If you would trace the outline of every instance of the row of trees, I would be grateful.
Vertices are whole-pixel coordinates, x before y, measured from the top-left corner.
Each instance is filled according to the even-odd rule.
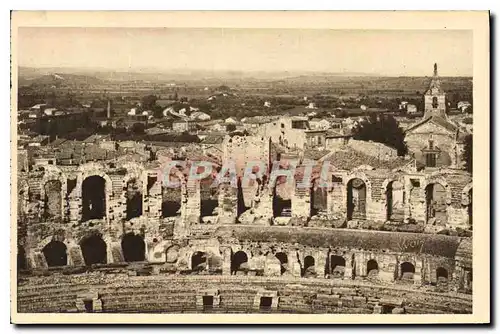
[[[398,123],[392,115],[378,115],[372,114],[365,120],[359,123],[353,130],[353,138],[358,140],[371,141],[382,143],[397,150],[398,156],[403,156],[408,153],[408,149],[404,140],[404,133],[402,128],[400,128]]]

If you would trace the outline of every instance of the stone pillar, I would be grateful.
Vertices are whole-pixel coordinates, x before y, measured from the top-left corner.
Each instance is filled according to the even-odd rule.
[[[68,259],[68,265],[75,266],[83,266],[86,264],[85,263],[80,245],[74,244],[69,244],[71,245],[67,245],[67,249],[68,255],[67,253]]]
[[[348,253],[345,257],[346,263],[344,274],[344,278],[347,279],[351,279],[352,277],[353,272],[353,268],[352,253]]]
[[[121,242],[116,241],[118,242],[109,242],[107,251],[108,263],[116,263],[125,262],[121,246]]]
[[[230,276],[231,274],[231,248],[227,247],[222,249],[222,257],[223,261],[222,268],[222,275],[225,276]]]
[[[317,251],[314,256],[315,258],[315,264],[317,276],[319,278],[325,278],[325,272],[326,262],[328,254],[328,251]]]
[[[297,255],[295,251],[290,251],[287,255],[288,259],[288,263],[290,275],[294,277],[301,277],[301,268],[300,264],[297,260]]]
[[[420,259],[416,259],[415,262],[415,268],[414,281],[414,285],[421,285],[422,283],[422,273],[423,267],[422,260]]]
[[[34,269],[44,269],[48,268],[48,267],[44,254],[40,251],[29,251],[28,254],[29,261]]]

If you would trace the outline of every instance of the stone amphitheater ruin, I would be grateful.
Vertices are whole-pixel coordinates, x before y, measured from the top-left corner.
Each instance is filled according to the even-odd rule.
[[[126,143],[102,144],[104,154],[97,154],[95,147],[72,148],[71,154],[59,148],[48,152],[56,157],[52,163],[36,163],[37,158],[27,159],[24,151],[19,150],[18,205],[18,312],[141,312],[171,313],[192,312],[243,313],[267,312],[284,313],[472,313],[472,179],[470,174],[457,169],[418,170],[411,160],[384,162],[379,166],[350,166],[355,159],[331,154],[331,168],[328,175],[334,186],[326,188],[317,187],[316,183],[309,189],[300,188],[279,179],[272,185],[265,178],[236,189],[224,183],[216,189],[205,186],[210,182],[186,180],[186,170],[180,169],[168,177],[182,181],[179,189],[169,189],[162,186],[161,162],[166,159],[211,160],[218,168],[226,159],[234,159],[239,170],[243,162],[251,160],[274,161],[277,154],[270,141],[263,138],[227,136],[220,150],[199,146],[165,149],[159,149],[146,145],[124,148]]]

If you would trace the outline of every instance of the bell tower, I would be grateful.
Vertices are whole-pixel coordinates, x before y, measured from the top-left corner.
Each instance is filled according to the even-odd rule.
[[[435,62],[433,76],[431,81],[429,87],[424,96],[425,109],[424,110],[424,119],[434,116],[438,116],[446,119],[446,94],[442,88],[438,74],[437,62],[436,64]]]

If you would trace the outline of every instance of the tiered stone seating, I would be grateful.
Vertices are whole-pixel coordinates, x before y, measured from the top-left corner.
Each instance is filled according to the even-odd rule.
[[[206,290],[218,290],[220,298],[220,305],[209,311],[217,313],[241,313],[270,312],[260,310],[254,306],[255,297],[261,290],[278,292],[279,306],[271,312],[292,313],[373,313],[375,307],[384,305],[402,307],[406,313],[464,313],[472,311],[472,296],[452,292],[442,293],[420,289],[410,285],[404,286],[383,285],[379,282],[318,279],[305,279],[290,277],[250,277],[191,275],[166,275],[132,276],[122,273],[93,272],[79,275],[54,275],[43,277],[29,277],[24,280],[18,291],[19,312],[74,312],[76,299],[79,294],[95,291],[102,302],[103,312],[153,312],[157,313],[176,312],[203,312],[196,308],[196,299]]]

